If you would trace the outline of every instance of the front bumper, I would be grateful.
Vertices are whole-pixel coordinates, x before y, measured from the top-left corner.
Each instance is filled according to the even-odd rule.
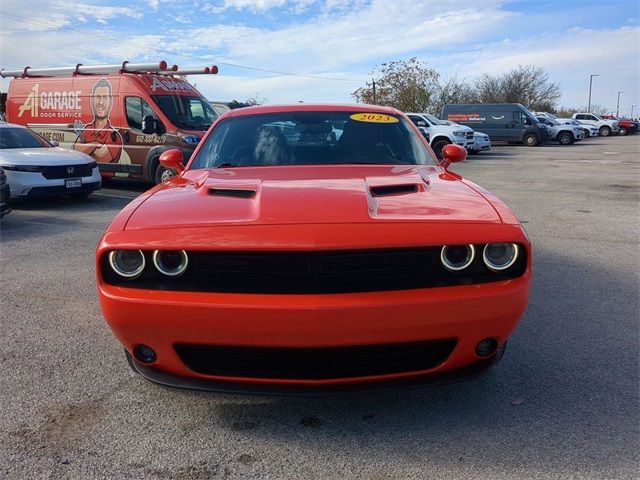
[[[101,178],[97,167],[92,170],[91,176],[75,177],[72,179],[78,179],[82,182],[80,186],[67,187],[65,182],[73,178],[47,179],[39,172],[29,172],[7,171],[7,178],[8,182],[11,186],[11,194],[12,198],[37,198],[41,197],[74,194],[90,193],[101,188]]]
[[[513,280],[485,284],[385,292],[311,295],[224,294],[154,291],[116,287],[98,282],[99,296],[103,313],[112,330],[129,353],[139,344],[149,345],[157,354],[156,360],[147,366],[135,361],[136,369],[151,380],[174,386],[230,391],[298,391],[319,392],[327,390],[369,389],[373,384],[436,383],[479,373],[491,362],[475,354],[475,347],[481,340],[490,337],[504,345],[527,305],[530,278],[528,269],[524,276]],[[312,348],[379,345],[455,338],[457,344],[447,359],[433,368],[381,375],[316,379],[267,378],[207,375],[188,369],[176,351],[176,344],[257,347]]]

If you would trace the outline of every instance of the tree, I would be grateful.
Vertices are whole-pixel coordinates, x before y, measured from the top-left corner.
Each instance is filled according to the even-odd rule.
[[[577,107],[568,107],[562,106],[556,110],[554,114],[560,118],[566,118],[571,117],[575,113],[583,113],[588,112],[587,106]],[[605,114],[609,111],[607,108],[600,105],[591,105],[591,113],[599,115]]]
[[[267,103],[268,103],[269,100],[265,97],[261,97],[256,93],[254,96],[247,99],[242,103],[244,103],[251,106],[256,105],[261,105]]]
[[[498,75],[484,74],[474,83],[478,99],[481,103],[520,103],[532,110],[549,111],[553,110],[562,94],[560,84],[551,82],[548,75],[543,67],[532,65],[519,66],[504,74]]]
[[[408,60],[400,60],[382,64],[371,73],[376,83],[367,83],[365,87],[359,88],[351,94],[358,103],[364,103],[395,107],[402,111],[423,112],[427,110],[439,76],[435,70],[426,67],[415,57]]]
[[[474,103],[478,103],[476,90],[473,85],[461,80],[455,74],[446,78],[439,78],[436,84],[433,94],[431,95],[429,107],[427,111],[439,117],[444,105],[449,104]]]

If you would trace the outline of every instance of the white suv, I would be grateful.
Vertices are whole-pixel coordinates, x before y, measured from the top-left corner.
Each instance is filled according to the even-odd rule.
[[[442,150],[446,144],[456,144],[461,146],[468,150],[474,150],[474,131],[469,127],[461,125],[451,125],[447,122],[439,119],[433,115],[424,113],[407,113],[407,115],[417,127],[422,129],[428,133],[430,138],[430,145],[438,157],[442,159]]]
[[[598,127],[600,136],[608,136],[613,133],[618,134],[620,131],[619,124],[616,120],[611,120],[603,119],[597,115],[590,113],[574,113],[572,117],[573,118],[581,123],[586,124],[594,125]]]
[[[572,118],[555,118],[559,123],[569,125],[574,125],[580,127],[584,130],[585,137],[594,137],[599,135],[599,130],[597,126],[588,124],[583,124],[576,120]]]

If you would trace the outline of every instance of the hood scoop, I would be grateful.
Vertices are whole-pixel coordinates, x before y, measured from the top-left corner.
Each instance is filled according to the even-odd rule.
[[[224,188],[209,188],[208,193],[209,195],[227,197],[246,198],[250,198],[256,195],[257,191],[253,189],[246,189]]]
[[[373,197],[389,196],[393,196],[416,193],[420,192],[420,186],[417,184],[401,184],[399,185],[387,185],[371,186],[369,190]]]

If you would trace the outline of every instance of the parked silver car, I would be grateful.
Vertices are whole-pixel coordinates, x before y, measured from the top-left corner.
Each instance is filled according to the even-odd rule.
[[[101,177],[96,163],[92,157],[80,152],[59,148],[25,127],[18,125],[3,123],[0,126],[0,165],[5,171],[10,189],[11,198],[27,198],[62,195],[70,195],[76,197],[85,197],[92,192],[101,188]]]

